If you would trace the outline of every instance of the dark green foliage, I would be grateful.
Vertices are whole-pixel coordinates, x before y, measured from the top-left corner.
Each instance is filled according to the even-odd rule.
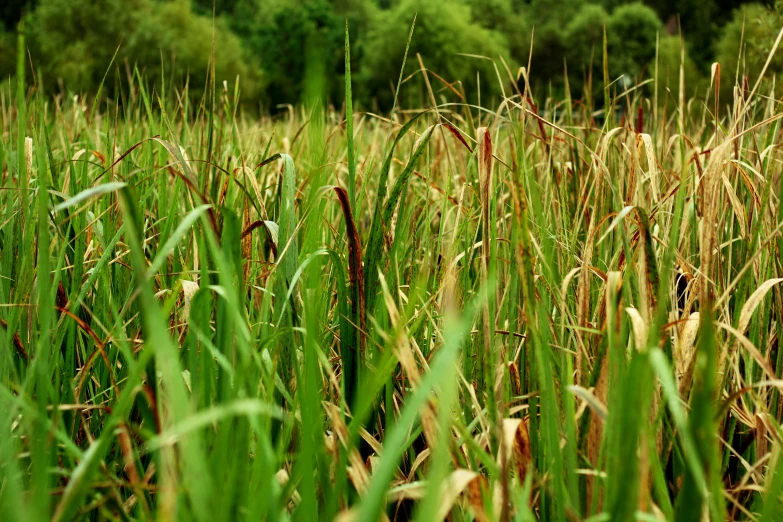
[[[735,78],[742,82],[742,78],[747,76],[752,85],[760,74],[783,23],[780,6],[776,11],[760,4],[749,4],[734,12],[731,22],[726,25],[723,35],[716,47],[717,59],[721,64],[721,83],[724,88],[722,94],[726,102],[730,102]],[[783,55],[775,53],[765,77],[770,78],[783,72]]]
[[[682,45],[681,40],[674,36],[665,36],[659,41],[658,59],[659,104],[664,102],[665,96],[674,97],[675,101],[678,95]],[[696,96],[698,90],[703,87],[703,79],[695,63],[691,58],[686,47],[684,66],[684,81],[686,97]],[[650,75],[654,74],[654,70],[650,70]]]
[[[504,33],[512,21],[514,10],[511,0],[465,0],[465,3],[470,6],[472,19],[477,23],[488,29],[502,29]]]
[[[241,81],[242,95],[252,99],[256,93],[259,77],[258,69],[249,67],[239,39],[231,33],[223,19],[217,19],[214,24],[215,31],[213,36],[213,23],[210,18],[194,14],[184,2],[171,2],[151,9],[148,15],[138,20],[134,31],[127,39],[125,55],[138,63],[140,69],[144,68],[144,76],[155,81],[166,80],[175,72],[178,77],[174,78],[177,85],[183,85],[186,80],[185,75],[189,74],[191,85],[203,86],[208,73],[209,59],[214,45],[216,82],[226,81],[232,85],[238,76]],[[165,70],[161,72],[161,62]],[[161,76],[165,71],[166,78]]]
[[[92,91],[100,84],[118,47],[117,64],[137,65],[151,81],[167,80],[174,70],[182,77],[190,73],[192,86],[204,85],[212,48],[213,26],[211,19],[194,14],[185,2],[154,3],[150,0],[106,0],[102,2],[63,0],[43,0],[32,16],[30,25],[32,55],[35,66],[43,69],[45,85],[54,91],[60,82],[70,91]],[[215,25],[216,80],[233,83],[238,74],[243,80],[243,88],[251,97],[255,88],[253,82],[254,74],[246,67],[239,40],[218,20]],[[184,78],[180,78],[178,85],[184,85]]]
[[[653,8],[667,27],[676,30],[679,25],[686,40],[689,54],[693,57],[694,61],[703,72],[707,72],[715,54],[715,45],[723,33],[723,27],[732,20],[733,11],[748,3],[748,0],[646,0],[645,4]],[[765,2],[771,5],[775,2]]]
[[[653,10],[641,4],[635,3],[621,6],[613,11],[607,22],[607,35],[608,43],[610,76],[614,78],[622,74],[637,77],[655,56],[656,38],[662,27],[659,19]]]
[[[454,89],[467,95],[467,101],[475,103],[478,92],[477,73],[480,77],[481,93],[483,100],[500,92],[500,86],[494,68],[489,60],[472,57],[460,56],[460,53],[484,56],[499,62],[499,57],[507,55],[506,38],[471,21],[470,9],[456,0],[447,0],[440,2],[418,2],[414,0],[403,0],[396,8],[384,15],[382,23],[378,23],[366,38],[365,59],[359,76],[361,80],[355,91],[362,99],[376,98],[381,107],[390,107],[394,96],[393,83],[399,74],[399,68],[406,44],[405,37],[416,15],[416,29],[411,42],[410,59],[404,73],[405,77],[421,69],[415,54],[420,54],[425,67],[435,73],[448,82],[462,82],[453,84]],[[433,90],[450,101],[458,101],[459,97],[434,78],[430,78]],[[425,100],[429,99],[420,73],[409,81],[418,83],[418,91]],[[416,88],[405,87],[407,92],[417,92]]]
[[[12,75],[15,68],[15,53],[16,43],[15,35],[9,31],[5,31],[0,24],[0,78],[6,78],[11,75]]]
[[[36,0],[4,0],[0,5],[0,25],[4,25],[6,29],[10,29],[15,28],[16,24],[28,13],[33,9],[36,3]]]
[[[532,62],[529,75],[540,80],[553,80],[558,84],[562,84],[566,53],[565,30],[573,18],[574,14],[580,10],[584,4],[584,0],[556,0],[552,1],[544,0],[534,0],[530,3],[526,16],[529,24],[534,30],[534,39]],[[529,28],[526,32],[527,43],[523,47],[524,57],[523,62],[526,64],[530,38]]]
[[[519,5],[520,2],[513,0],[463,0],[466,4],[470,6],[472,19],[488,30],[498,32],[504,36],[507,42],[509,54],[522,65],[527,65],[530,48],[530,35],[533,27],[531,18],[526,5]]]
[[[265,71],[267,87],[266,96],[272,105],[301,101],[305,92],[305,80],[309,53],[316,52],[316,57],[311,56],[309,61],[321,64],[321,74],[330,75],[341,66],[345,20],[339,17],[330,3],[325,0],[315,0],[304,2],[283,2],[261,11],[261,2],[245,2],[236,9],[241,8],[243,16],[235,18],[234,25],[236,31],[244,41],[254,59],[253,64]],[[325,78],[315,78],[317,82],[325,84]],[[339,88],[339,82],[332,81],[330,85]]]
[[[100,83],[117,47],[136,25],[143,11],[148,9],[148,0],[107,0],[99,3],[86,1],[58,0],[43,0],[33,14],[29,31],[36,65],[45,71],[45,80],[50,88],[55,89],[60,79],[70,90],[78,92],[93,89]]]
[[[189,75],[190,94],[199,97],[211,55],[214,28],[217,80],[232,83],[239,74],[243,102],[260,103],[265,111],[279,112],[279,105],[299,102],[340,105],[344,97],[343,38],[346,20],[351,32],[355,100],[359,107],[389,109],[408,30],[416,16],[417,22],[406,77],[421,68],[415,53],[420,53],[426,67],[449,82],[432,81],[438,101],[463,101],[452,89],[467,95],[467,102],[476,103],[479,89],[486,100],[501,93],[495,66],[488,60],[465,57],[460,54],[484,55],[495,60],[504,82],[511,83],[499,57],[503,57],[514,76],[520,66],[527,66],[533,45],[530,76],[536,96],[564,93],[566,64],[573,98],[601,92],[603,28],[607,26],[610,82],[626,74],[628,86],[643,73],[650,78],[656,33],[667,46],[661,53],[667,68],[676,62],[674,41],[665,40],[682,32],[687,53],[686,76],[707,77],[711,62],[720,60],[727,74],[735,74],[743,18],[747,18],[747,59],[742,68],[752,75],[759,72],[780,23],[774,9],[754,3],[731,14],[745,2],[737,0],[363,0],[4,0],[0,6],[0,77],[6,79],[15,73],[16,29],[23,18],[31,64],[43,79],[43,87],[51,92],[96,92],[121,41],[120,49],[102,92],[112,97],[116,76],[124,77],[137,63],[150,81],[174,80],[174,87],[181,87]],[[407,83],[401,103],[419,105],[430,97],[418,72]]]
[[[217,16],[224,14],[232,14],[234,10],[244,0],[192,0],[192,3],[194,10],[202,14],[210,15],[214,12]]]
[[[718,33],[717,17],[720,13],[719,9],[715,2],[699,0],[680,0],[678,13],[688,13],[688,16],[680,16],[680,22],[683,33],[688,40],[688,51],[699,66],[706,70],[709,66],[710,60],[713,55],[713,44]]]
[[[558,0],[553,2],[542,0],[533,0],[526,11],[526,20],[534,29],[533,57],[530,75],[540,85],[545,81],[559,89],[564,83],[565,60],[568,67],[572,93],[575,97],[580,97],[584,81],[591,75],[589,70],[592,63],[592,92],[600,92],[604,26],[608,37],[610,80],[615,80],[621,75],[627,75],[629,83],[638,76],[650,63],[655,54],[656,36],[663,28],[660,20],[653,10],[640,3],[616,3],[621,5],[611,10],[616,2],[603,2],[587,3],[580,0]],[[515,58],[525,64],[530,43],[530,29],[525,27],[526,43],[515,48]]]
[[[566,56],[571,77],[578,81],[572,82],[572,94],[576,96],[579,92],[573,87],[575,82],[577,88],[581,84],[582,76],[588,77],[591,67],[594,76],[599,71],[602,60],[602,51],[604,28],[608,15],[601,5],[588,4],[584,6],[565,28],[564,39],[566,46]]]

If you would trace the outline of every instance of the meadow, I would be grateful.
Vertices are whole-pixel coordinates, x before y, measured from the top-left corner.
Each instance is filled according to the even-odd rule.
[[[138,520],[335,520],[774,521],[783,518],[783,352],[778,345],[783,329],[780,109],[771,80],[733,78],[714,67],[709,87],[697,98],[660,86],[656,68],[641,85],[624,87],[610,78],[604,50],[602,92],[552,98],[524,87],[526,71],[494,64],[504,97],[484,104],[428,71],[421,57],[405,56],[425,82],[421,108],[398,104],[389,114],[353,111],[349,73],[342,107],[300,106],[274,117],[243,112],[238,86],[212,80],[201,98],[173,86],[152,90],[136,70],[111,98],[50,96],[24,84],[4,84],[0,98],[0,521]],[[462,103],[442,103],[444,89],[457,94]],[[734,82],[734,98],[719,97]]]

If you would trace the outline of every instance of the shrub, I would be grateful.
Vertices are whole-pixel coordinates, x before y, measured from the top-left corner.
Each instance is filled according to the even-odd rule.
[[[608,15],[602,6],[593,4],[589,4],[584,6],[568,24],[565,29],[564,38],[570,80],[572,88],[572,95],[577,95],[577,90],[583,85],[583,78],[588,75],[588,70],[592,65],[594,81],[600,81],[600,74],[594,74],[601,70],[603,47],[603,40],[604,28]]]
[[[783,21],[780,10],[775,11],[759,4],[748,4],[735,11],[731,21],[725,26],[722,37],[716,47],[716,59],[721,65],[721,76],[722,98],[726,104],[730,102],[736,78],[741,84],[743,76],[747,76],[751,85],[756,81],[760,74],[774,43]],[[779,50],[773,57],[766,75],[767,80],[783,72],[783,56]]]
[[[122,42],[117,58],[118,63],[125,61],[139,66],[152,81],[159,82],[162,74],[171,74],[173,66],[181,77],[189,73],[193,87],[203,86],[212,50],[213,26],[211,19],[193,14],[187,2],[181,1],[154,3],[149,0],[106,0],[99,2],[88,0],[43,0],[31,17],[30,30],[34,62],[44,73],[45,86],[53,90],[60,80],[71,91],[92,91],[99,85],[118,46]],[[238,74],[242,78],[244,94],[252,95],[256,87],[243,58],[240,42],[225,26],[221,20],[216,20],[214,37],[217,81],[227,80],[232,83]]]
[[[131,34],[141,13],[148,10],[150,0],[105,0],[101,2],[86,0],[42,0],[31,17],[29,29],[34,65],[43,71],[45,86],[53,90],[60,79],[72,91],[86,91],[96,88],[103,77],[120,42]]]
[[[391,106],[411,23],[416,15],[416,26],[411,45],[404,77],[421,69],[415,54],[420,54],[425,66],[449,82],[460,82],[463,86],[455,85],[456,89],[464,88],[470,103],[475,103],[478,89],[476,75],[480,76],[481,97],[485,100],[500,93],[500,88],[494,66],[490,60],[461,56],[461,53],[484,56],[497,61],[500,56],[508,58],[507,42],[502,35],[472,22],[469,7],[455,0],[429,1],[403,0],[395,9],[378,18],[366,40],[365,57],[362,67],[360,95],[367,101],[371,96],[376,98],[381,107],[387,108]],[[422,95],[417,104],[430,105],[421,78],[417,73],[412,82],[418,89],[408,86],[403,90],[409,95]],[[433,90],[453,101],[459,99],[438,81],[431,78]],[[504,82],[507,75],[503,74]]]
[[[464,3],[470,7],[471,19],[483,27],[489,29],[498,30],[506,33],[513,18],[514,12],[511,0],[464,0]]]
[[[4,0],[0,5],[0,32],[3,26],[9,31],[15,29],[20,19],[21,19],[35,7],[36,0]]]
[[[15,37],[11,32],[5,31],[0,24],[0,82],[4,82],[11,76],[15,74],[15,69],[16,47]]]
[[[498,32],[505,38],[508,46],[508,51],[512,59],[521,64],[527,64],[530,50],[530,36],[532,27],[528,9],[517,9],[519,1],[509,0],[462,0],[470,7],[472,20],[488,30]]]
[[[689,99],[698,94],[703,87],[702,77],[695,62],[690,56],[686,48],[685,58],[682,62],[682,47],[680,38],[675,36],[665,36],[660,39],[658,53],[658,72],[659,104],[663,103],[667,96],[672,96],[679,103],[679,82],[681,61],[683,64],[685,93],[685,98]],[[656,73],[651,65],[648,71],[650,78]],[[647,90],[651,93],[651,88]]]
[[[524,41],[514,47],[522,52],[520,56],[513,56],[527,65],[530,46],[531,30],[533,30],[533,45],[530,76],[532,83],[552,82],[557,88],[563,84],[564,65],[563,61],[567,54],[566,37],[566,28],[573,18],[574,13],[580,11],[584,5],[583,0],[534,0],[525,8],[522,15],[528,24],[520,36]]]
[[[655,56],[656,38],[662,27],[661,21],[652,9],[639,3],[633,3],[620,6],[613,11],[607,21],[607,38],[609,57],[609,69],[612,80],[623,74],[636,78]]]
[[[337,86],[333,73],[339,70],[343,56],[345,20],[337,15],[332,4],[326,0],[314,0],[306,2],[264,2],[262,10],[259,1],[247,1],[239,5],[232,20],[233,28],[242,38],[258,66],[264,70],[266,83],[266,101],[273,107],[280,103],[294,103],[305,98],[305,88],[310,87],[311,95],[330,96],[327,87]],[[308,53],[310,53],[310,78],[306,81],[308,70]],[[313,89],[313,83],[319,84]]]
[[[592,58],[595,63],[597,56],[599,63],[601,59],[604,26],[608,17],[607,13],[600,5],[588,4],[583,7],[565,28],[564,37],[569,64],[586,65],[590,63],[591,50],[595,51],[596,57]]]
[[[257,94],[260,73],[248,67],[240,40],[228,28],[224,20],[219,18],[214,21],[214,38],[212,19],[192,12],[187,2],[178,1],[158,5],[148,11],[145,16],[136,21],[137,25],[128,40],[124,54],[144,72],[145,77],[157,83],[163,79],[168,80],[173,71],[178,85],[183,85],[189,75],[189,83],[198,93],[204,85],[208,74],[214,39],[215,67],[215,80],[218,85],[225,80],[232,86],[238,75],[243,97],[252,98]],[[166,78],[161,78],[161,74],[167,74]],[[164,68],[161,72],[161,61]]]
[[[714,46],[721,26],[727,22],[731,15],[731,7],[741,5],[744,0],[646,0],[645,4],[653,8],[665,23],[671,23],[675,29],[678,23],[685,39],[688,52],[701,71],[707,71],[713,58]]]

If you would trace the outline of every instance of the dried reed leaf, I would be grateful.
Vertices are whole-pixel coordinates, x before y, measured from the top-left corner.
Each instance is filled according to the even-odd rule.
[[[190,310],[193,297],[199,289],[199,285],[192,281],[182,280],[182,288],[183,302],[181,314],[182,314],[182,321],[187,323],[190,314]]]
[[[629,307],[625,309],[631,320],[634,336],[636,349],[641,351],[645,349],[647,340],[648,330],[646,323],[637,309],[632,307]]]
[[[744,334],[749,324],[753,313],[770,289],[774,286],[782,282],[783,282],[783,278],[773,278],[775,279],[770,279],[761,284],[757,290],[752,293],[743,306],[741,310],[740,317],[737,330]]]
[[[699,328],[699,312],[694,312],[687,319],[682,329],[674,356],[674,361],[677,372],[677,376],[680,380],[685,376],[692,359],[694,351],[695,341]]]
[[[505,443],[501,446],[505,454],[499,454],[497,460],[499,464],[508,463],[513,463],[515,471],[521,482],[523,482],[532,463],[530,440],[527,425],[522,419],[514,418],[509,419],[503,419],[502,428],[502,434]]]

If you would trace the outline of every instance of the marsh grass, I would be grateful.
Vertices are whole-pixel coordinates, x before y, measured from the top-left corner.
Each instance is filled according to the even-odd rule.
[[[509,91],[496,107],[439,103],[440,81],[418,56],[433,108],[394,111],[390,118],[352,111],[350,57],[346,54],[346,111],[295,108],[285,116],[252,118],[239,109],[238,89],[214,84],[200,101],[172,88],[151,93],[137,70],[117,88],[118,101],[50,98],[20,86],[0,90],[0,243],[0,517],[3,521],[72,520],[463,520],[779,520],[783,515],[781,295],[783,230],[779,104],[760,88],[736,88],[734,100],[717,100],[719,67],[704,98],[691,100],[653,85],[618,93],[609,78],[610,56],[604,56],[605,114],[623,113],[600,124],[587,105],[543,98],[543,93]],[[501,62],[499,81],[516,85]]]

